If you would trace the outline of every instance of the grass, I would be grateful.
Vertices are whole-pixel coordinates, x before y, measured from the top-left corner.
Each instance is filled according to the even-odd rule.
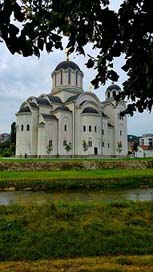
[[[148,169],[138,170],[134,169],[132,170],[120,169],[104,169],[100,170],[65,170],[49,171],[17,172],[8,172],[0,171],[0,189],[7,189],[11,188],[17,190],[29,190],[42,191],[66,189],[86,189],[109,188],[130,188],[149,187],[153,187],[153,169]]]
[[[7,272],[17,272],[15,271],[21,272],[25,271],[32,272],[45,272],[43,271],[52,272],[57,272],[61,271],[70,272],[123,272],[149,272],[153,271],[153,256],[119,256],[117,257],[94,257],[72,258],[74,259],[66,258],[68,259],[45,260],[29,262],[1,262],[0,265],[0,271]]]
[[[31,162],[65,162],[69,162],[74,161],[72,162],[85,161],[100,161],[105,162],[120,161],[145,161],[147,160],[152,161],[153,159],[152,157],[144,158],[133,158],[127,157],[123,158],[118,157],[114,158],[99,158],[95,157],[90,158],[90,157],[70,158],[71,157],[65,158],[53,158],[55,157],[49,158],[22,158],[10,157],[6,158],[4,157],[0,157],[0,162],[11,162],[9,163],[16,162],[22,163]]]
[[[35,179],[39,180],[46,179],[52,179],[50,180],[57,179],[108,179],[119,178],[123,179],[135,177],[139,178],[144,177],[153,177],[153,169],[137,169],[139,170],[133,169],[132,170],[126,169],[103,169],[99,170],[78,170],[80,171],[74,170],[67,170],[39,171],[35,171],[29,172],[31,171],[21,172],[17,171],[11,172],[0,172],[0,180],[8,179],[10,180],[15,178],[16,180],[25,179],[31,179],[35,180]]]
[[[85,203],[77,202],[67,203],[60,201],[58,202],[51,202],[46,205],[38,206],[25,206],[13,205],[0,207],[0,261],[33,260],[55,258],[62,258],[100,256],[114,256],[125,255],[125,259],[127,255],[148,255],[153,253],[153,202],[143,202],[119,201],[111,203]],[[119,264],[121,265],[127,262],[122,258]]]

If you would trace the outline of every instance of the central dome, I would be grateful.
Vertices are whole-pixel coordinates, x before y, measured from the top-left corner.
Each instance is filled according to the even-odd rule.
[[[55,71],[57,71],[61,69],[65,70],[71,68],[69,69],[81,71],[78,65],[75,63],[71,61],[67,60],[68,61],[63,61],[56,66]]]
[[[71,61],[67,60],[59,63],[56,67],[51,76],[52,76],[52,89],[51,94],[54,95],[58,96],[61,100],[63,102],[67,101],[68,98],[77,94],[83,91],[82,87],[83,83],[83,73],[77,64]]]

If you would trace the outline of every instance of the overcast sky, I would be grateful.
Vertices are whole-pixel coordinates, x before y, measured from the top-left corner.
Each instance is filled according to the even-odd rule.
[[[6,47],[4,43],[0,43],[0,95],[1,93],[0,102],[0,133],[10,132],[10,126],[12,122],[16,120],[15,114],[19,109],[21,103],[31,96],[38,96],[43,93],[49,93],[51,90],[51,74],[59,62],[65,60],[65,56],[64,52],[58,51],[54,51],[52,54],[42,53],[40,59],[34,57],[23,58],[22,56],[15,54],[16,55],[11,55]],[[153,133],[153,114],[148,114],[150,113],[146,112],[142,114],[135,114],[134,117],[128,117],[128,134],[141,135],[144,133]],[[86,61],[86,57],[73,55],[69,58],[78,64],[84,73],[84,90],[87,91],[89,90],[90,82],[95,75],[95,71],[87,69],[84,64]],[[120,68],[123,63],[123,58],[119,59],[121,60],[116,61],[115,66],[119,72],[120,78],[118,84],[122,87],[122,83],[126,79],[126,75],[124,73]],[[106,86],[101,86],[98,90],[93,91],[102,101],[105,96],[105,91],[110,82],[108,82]],[[111,0],[111,7],[117,9],[122,0]],[[88,45],[88,54],[93,53],[90,47]]]

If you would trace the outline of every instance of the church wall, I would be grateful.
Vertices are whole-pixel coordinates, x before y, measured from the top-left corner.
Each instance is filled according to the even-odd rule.
[[[109,118],[109,123],[114,126],[116,122],[116,118],[114,106],[112,103],[108,103],[104,105],[103,110],[104,114],[106,114]]]
[[[77,155],[82,154],[82,147],[80,138],[81,136],[82,131],[81,116],[82,108],[80,107],[76,107],[76,105],[73,113],[74,115],[74,144],[75,148],[74,152],[76,152],[73,154]],[[81,144],[81,148],[80,146]]]
[[[58,155],[68,155],[64,147],[64,140],[67,144],[71,143],[72,145],[72,113],[70,112],[62,111],[55,114],[58,119]],[[71,155],[73,154],[73,150],[70,150],[70,152],[68,154]]]
[[[77,94],[78,94],[78,90],[72,90],[74,89],[70,90],[71,89],[67,90],[63,90],[59,92],[56,93],[56,97],[57,96],[63,101],[61,102],[66,102],[68,98],[73,96]]]
[[[102,125],[101,134],[101,146],[102,146],[101,150],[101,154],[103,155],[107,155],[108,153],[108,133],[109,135],[108,128],[108,120],[106,118],[102,118],[102,122],[101,127]]]
[[[110,127],[108,127],[108,137],[106,143],[107,151],[107,155],[112,156],[116,155],[115,154],[115,150],[114,139],[114,128]]]
[[[33,155],[31,153],[32,143],[31,138],[32,140],[32,130],[31,132],[32,124],[32,114],[30,113],[25,113],[23,114],[17,114],[17,128],[16,143],[17,141],[16,150],[16,155],[19,156],[25,156],[25,154],[29,155]],[[26,127],[29,126],[29,129]]]
[[[47,145],[46,140],[46,134],[45,125],[39,125],[38,128],[38,151],[37,155],[38,157],[41,156],[46,155],[47,151],[46,153],[46,143]]]
[[[42,105],[44,106],[41,106],[40,104],[39,109],[39,113],[50,114],[50,112],[52,109],[52,107]]]
[[[72,102],[67,105],[71,112],[72,116],[72,147],[73,145],[72,151],[72,155],[75,155],[76,153],[76,143],[75,145],[76,140],[74,140],[80,136],[78,135],[76,135],[76,130],[75,128],[77,124],[77,132],[78,130],[78,122],[76,125],[76,111],[75,104]]]
[[[49,121],[45,120],[46,124],[44,125],[39,125],[38,128],[38,156],[56,155],[57,155],[57,121],[55,120]],[[49,147],[49,143],[52,143],[52,147],[53,147],[52,151],[48,152],[47,152]]]
[[[103,107],[103,112],[110,117],[109,119],[109,123],[114,126],[113,145],[112,143],[113,149],[113,155],[119,155],[118,150],[117,152],[118,146],[118,144],[121,140],[122,146],[122,150],[120,154],[121,155],[127,155],[127,118],[125,117],[124,116],[122,121],[119,116],[120,112],[124,110],[125,108],[125,103],[124,105],[118,104],[117,107],[113,107],[113,105],[109,103],[110,104],[105,104],[104,109]]]
[[[85,140],[88,145],[88,149],[86,153],[86,154],[91,155],[96,155],[101,154],[101,118],[95,114],[91,114],[85,115],[82,114],[81,119],[81,125],[82,123],[81,130],[81,134],[80,151],[79,149],[80,154],[84,155],[83,147],[82,144],[84,140]]]
[[[115,130],[116,138],[115,136],[116,142],[116,155],[127,155],[127,148],[128,150],[127,145],[127,117],[125,116],[120,119],[119,115],[120,117],[120,112],[121,112],[125,109],[122,105],[118,105],[116,111],[116,123]],[[120,153],[117,151],[118,147],[118,143],[121,142],[122,146],[122,151]]]
[[[32,132],[31,136],[32,138],[31,153],[31,155],[35,156],[37,155],[38,143],[38,126],[37,128],[38,122],[38,109],[34,109],[32,112],[31,128]]]

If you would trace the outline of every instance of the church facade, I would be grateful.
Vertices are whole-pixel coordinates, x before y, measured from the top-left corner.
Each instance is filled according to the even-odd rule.
[[[22,104],[19,110],[16,114],[16,157],[26,157],[68,156],[66,154],[73,156],[82,156],[86,155],[91,156],[127,156],[127,121],[126,116],[122,117],[121,113],[126,107],[125,101],[116,102],[114,96],[121,91],[120,86],[113,84],[108,87],[105,93],[106,97],[105,101],[101,102],[95,94],[87,91],[83,91],[83,78],[84,76],[78,65],[71,61],[67,60],[58,64],[52,74],[52,89],[50,94],[43,94],[38,97],[31,96],[24,102]]]

